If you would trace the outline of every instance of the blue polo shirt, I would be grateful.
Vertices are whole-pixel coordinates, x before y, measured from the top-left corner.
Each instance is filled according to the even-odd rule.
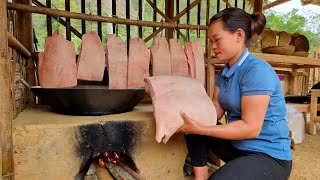
[[[216,83],[216,85],[220,90],[218,97],[222,107],[227,113],[226,121],[231,122],[241,120],[241,96],[260,95],[270,95],[270,100],[262,128],[258,137],[254,139],[236,140],[232,141],[233,146],[241,150],[255,152],[261,152],[269,155],[275,158],[283,160],[292,160],[290,145],[289,131],[286,119],[286,110],[285,101],[282,92],[279,78],[271,66],[266,62],[254,56],[248,52],[248,49],[245,49],[241,56],[231,68],[227,64],[222,70],[218,76]]]

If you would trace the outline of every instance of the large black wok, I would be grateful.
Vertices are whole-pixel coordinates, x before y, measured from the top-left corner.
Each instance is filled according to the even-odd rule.
[[[106,87],[108,86],[84,85],[79,85],[79,86],[67,88],[42,88],[38,86],[28,86],[35,95],[40,97],[44,102],[52,107],[54,111],[64,114],[79,115],[101,115],[114,114],[126,112],[131,111],[135,105],[136,105],[144,98],[146,94],[144,88],[136,89],[110,90]],[[23,84],[27,85],[25,84],[26,82],[24,80]]]

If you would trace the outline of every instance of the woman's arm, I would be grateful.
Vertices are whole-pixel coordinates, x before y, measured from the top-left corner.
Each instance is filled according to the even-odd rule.
[[[264,120],[266,112],[270,99],[270,95],[253,95],[251,96],[243,96],[241,100],[241,107],[242,115],[241,120],[235,121],[224,125],[206,126],[200,124],[195,122],[186,115],[184,114],[181,115],[185,122],[185,124],[177,132],[182,132],[188,134],[196,134],[210,136],[224,139],[235,140],[247,139],[252,138],[256,138],[260,133]]]
[[[217,87],[215,86],[213,97],[213,102],[215,106],[217,114],[217,119],[220,120],[224,114],[225,112],[223,108],[221,106],[219,102],[218,95],[220,90],[219,87]]]

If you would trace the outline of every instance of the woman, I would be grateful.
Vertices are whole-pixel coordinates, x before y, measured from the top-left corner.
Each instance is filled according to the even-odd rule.
[[[291,171],[292,163],[292,156],[290,148],[290,142],[288,126],[285,118],[286,114],[285,102],[282,93],[279,79],[272,67],[267,63],[250,54],[247,47],[249,46],[252,36],[261,34],[267,21],[262,13],[253,14],[251,15],[240,9],[236,8],[228,8],[211,17],[208,33],[212,45],[212,49],[217,59],[227,63],[218,76],[215,86],[213,101],[217,111],[218,120],[226,113],[227,124],[223,125],[209,126],[205,126],[195,122],[182,112],[181,115],[185,123],[178,131],[186,134],[186,140],[192,165],[194,167],[195,179],[208,179],[207,156],[207,148],[209,148],[222,160],[227,163],[214,173],[209,179],[222,180],[231,180],[235,179],[246,180],[255,180],[288,179]]]

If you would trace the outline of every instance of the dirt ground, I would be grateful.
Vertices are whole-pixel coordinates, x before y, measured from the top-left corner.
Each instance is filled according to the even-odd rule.
[[[301,144],[296,144],[294,150],[292,151],[293,153],[293,168],[291,173],[290,180],[315,180],[320,179],[320,131],[317,131],[317,134],[314,136],[306,134],[304,139]]]

